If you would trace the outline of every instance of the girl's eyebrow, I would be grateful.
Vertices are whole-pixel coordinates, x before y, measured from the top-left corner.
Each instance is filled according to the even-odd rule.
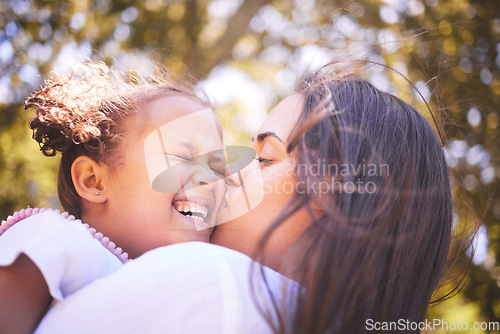
[[[190,148],[188,149],[192,149],[194,145],[193,144],[192,142],[186,139],[180,139],[178,140],[166,141],[165,144],[174,144],[184,146]]]

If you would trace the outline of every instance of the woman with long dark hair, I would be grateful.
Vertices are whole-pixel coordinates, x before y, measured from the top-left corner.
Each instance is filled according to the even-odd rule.
[[[151,332],[226,333],[344,333],[383,332],[386,325],[402,333],[416,333],[421,331],[413,325],[423,321],[434,292],[445,273],[452,235],[452,202],[450,180],[442,149],[442,142],[426,119],[407,103],[353,75],[339,75],[330,65],[301,82],[295,94],[287,98],[276,107],[254,138],[256,160],[240,172],[229,177],[225,209],[219,213],[221,223],[215,230],[211,242],[228,248],[198,243],[187,243],[164,247],[151,251],[113,274],[89,285],[52,308],[39,326],[39,332],[130,332],[136,330]],[[242,198],[248,207],[260,196],[260,203],[248,213],[234,218],[231,212]],[[120,308],[111,311],[110,304]]]
[[[304,80],[293,95],[276,107],[255,137],[254,144],[268,187],[276,190],[265,194],[262,204],[249,214],[217,227],[212,242],[246,253],[262,263],[291,276],[307,288],[307,293],[294,295],[293,310],[269,310],[269,306],[263,305],[264,312],[279,314],[278,319],[282,319],[280,332],[307,333],[361,333],[372,323],[396,322],[400,319],[414,323],[423,321],[434,291],[444,272],[452,234],[452,202],[450,180],[440,140],[427,120],[410,105],[390,94],[382,92],[366,81],[352,75],[341,76],[327,67],[317,74]],[[276,200],[280,201],[285,195],[291,199],[282,210],[277,210]],[[293,173],[283,171],[289,168]]]

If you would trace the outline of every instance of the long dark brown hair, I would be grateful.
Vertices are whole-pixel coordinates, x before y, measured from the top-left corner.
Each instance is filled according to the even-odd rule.
[[[305,287],[305,293],[288,293],[285,304],[281,305],[277,302],[274,309],[263,309],[276,333],[365,333],[374,322],[422,322],[425,318],[426,312],[434,292],[447,267],[447,258],[453,236],[452,211],[452,194],[449,173],[443,152],[442,143],[429,123],[415,108],[395,96],[381,91],[368,82],[355,75],[337,75],[332,66],[328,66],[303,80],[296,91],[302,95],[305,102],[297,127],[288,140],[288,152],[296,157],[297,190],[295,196],[266,233],[258,249],[263,249],[271,234],[279,225],[287,224],[287,218],[301,208],[308,207],[314,220],[293,245],[285,260],[300,268],[297,277]],[[399,327],[397,333],[418,333],[419,329]],[[319,217],[313,213],[312,207],[320,207],[324,214]],[[261,251],[256,258],[264,256]],[[308,185],[301,190],[299,185]]]

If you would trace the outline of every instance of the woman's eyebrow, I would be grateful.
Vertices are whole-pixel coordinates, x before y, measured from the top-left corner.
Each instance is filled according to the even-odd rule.
[[[271,137],[275,138],[282,143],[285,144],[285,143],[276,133],[272,132],[264,132],[257,135],[257,140],[259,143],[264,141],[266,138]],[[252,138],[252,142],[254,139],[255,138]]]

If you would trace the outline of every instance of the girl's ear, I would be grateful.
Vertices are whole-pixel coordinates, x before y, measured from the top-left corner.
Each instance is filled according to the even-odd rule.
[[[71,174],[73,183],[78,194],[83,198],[93,203],[104,203],[107,199],[106,193],[104,185],[106,180],[106,166],[98,163],[94,160],[86,156],[78,156],[73,163],[71,167]]]

